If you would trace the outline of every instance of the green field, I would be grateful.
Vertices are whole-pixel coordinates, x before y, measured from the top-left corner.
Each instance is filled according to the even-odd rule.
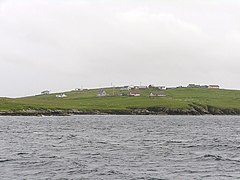
[[[30,109],[39,110],[71,110],[94,111],[106,111],[117,110],[122,111],[132,109],[141,109],[162,108],[184,110],[190,109],[192,106],[207,107],[212,107],[222,109],[231,109],[240,110],[240,90],[205,89],[185,88],[173,89],[165,90],[166,97],[158,97],[150,98],[148,94],[158,90],[152,89],[148,89],[140,90],[142,96],[138,97],[120,96],[118,95],[122,93],[128,94],[128,91],[120,91],[120,88],[116,88],[113,95],[112,89],[106,88],[105,90],[109,96],[105,97],[97,97],[98,89],[86,90],[73,92],[63,92],[68,96],[65,98],[56,98],[56,94],[42,95],[20,98],[0,98],[0,112],[16,112]]]

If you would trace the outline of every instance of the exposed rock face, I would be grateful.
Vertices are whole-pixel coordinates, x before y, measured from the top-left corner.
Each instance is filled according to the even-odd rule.
[[[38,110],[34,109],[30,109],[19,111],[0,112],[1,117],[2,116],[43,116],[41,115],[48,116],[59,116],[80,115],[132,115],[240,115],[240,109],[222,109],[210,106],[206,106],[195,104],[190,104],[188,109],[172,109],[161,107],[136,108],[133,108],[125,110],[84,110],[86,111],[74,109],[70,110],[44,110],[42,109]]]

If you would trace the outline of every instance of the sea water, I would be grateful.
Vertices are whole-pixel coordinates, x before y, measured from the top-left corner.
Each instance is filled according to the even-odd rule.
[[[111,180],[120,179],[240,179],[240,116],[71,116],[69,117],[0,117],[0,179],[107,179]]]

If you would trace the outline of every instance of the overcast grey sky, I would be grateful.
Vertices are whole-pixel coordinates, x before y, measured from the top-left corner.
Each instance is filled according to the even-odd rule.
[[[89,87],[110,86],[111,82],[116,85],[145,84],[165,85],[170,86],[185,85],[189,83],[210,84],[218,84],[225,88],[240,89],[240,0],[235,0],[0,0],[0,96],[22,96],[34,94],[46,89],[53,91],[70,90],[77,87]]]

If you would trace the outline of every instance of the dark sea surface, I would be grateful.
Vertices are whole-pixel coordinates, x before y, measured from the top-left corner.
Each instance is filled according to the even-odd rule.
[[[93,179],[107,179],[111,180],[120,179],[179,179],[183,180],[194,179],[240,179],[240,116],[73,116],[69,117],[0,117],[0,179]]]

